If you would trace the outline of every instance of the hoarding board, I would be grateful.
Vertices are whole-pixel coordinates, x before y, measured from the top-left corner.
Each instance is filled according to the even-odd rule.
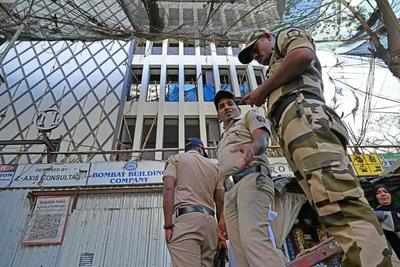
[[[0,164],[0,188],[8,187],[12,181],[14,175],[17,167],[16,165],[4,164]]]
[[[162,183],[162,178],[165,162],[161,161],[149,161],[145,160],[143,161],[113,162],[106,162],[92,163],[92,164],[88,178],[88,186],[97,185],[113,185],[111,186],[126,185],[153,184]]]
[[[54,187],[77,186],[84,186],[86,183],[87,176],[89,169],[89,163],[74,163],[72,164],[37,164],[19,165],[15,173],[14,178],[10,186],[14,188],[19,187]]]

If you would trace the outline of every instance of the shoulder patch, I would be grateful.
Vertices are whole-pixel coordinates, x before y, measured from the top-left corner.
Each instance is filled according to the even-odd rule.
[[[293,28],[295,29],[292,29],[288,30],[286,34],[288,36],[286,37],[293,38],[291,37],[301,36],[302,34],[300,30]]]
[[[264,123],[266,122],[264,117],[260,115],[257,115],[256,118],[257,121]]]

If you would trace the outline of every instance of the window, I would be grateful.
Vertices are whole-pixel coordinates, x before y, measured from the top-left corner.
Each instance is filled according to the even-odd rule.
[[[178,118],[165,118],[164,121],[164,125],[163,144],[163,148],[179,148],[179,137],[178,139],[179,133],[179,122]],[[166,160],[170,156],[178,153],[178,149],[173,151],[167,151],[163,152],[163,160]]]
[[[139,100],[142,83],[142,70],[143,72],[142,66],[134,66],[132,72],[132,82],[130,92],[128,98],[128,100],[138,101]]]
[[[237,76],[239,84],[240,92],[241,96],[243,96],[250,92],[250,85],[248,79],[247,72],[245,68],[238,68],[237,71]]]
[[[238,9],[239,15],[242,19],[239,21],[242,23],[242,27],[249,27],[253,26],[253,23],[250,16],[248,16],[250,15],[245,13],[249,12],[243,9]]]
[[[199,123],[199,119],[197,118],[185,118],[185,140],[189,138],[195,137],[200,138],[200,132]]]
[[[224,12],[227,26],[228,27],[234,24],[236,19],[237,19],[237,15],[235,15],[235,13],[233,9],[226,9],[222,12]]]
[[[198,101],[197,84],[196,70],[195,66],[187,66],[184,71],[185,75],[184,90],[184,98],[185,102],[194,102]]]
[[[177,66],[168,66],[167,71],[166,91],[165,96],[165,101],[168,102],[179,102],[179,75],[178,77],[179,71],[179,67]]]
[[[203,56],[211,55],[211,50],[209,42],[204,41],[200,41],[200,55],[205,55]]]
[[[184,55],[195,55],[195,45],[194,41],[185,41],[184,44]]]
[[[216,147],[218,143],[220,136],[220,127],[217,119],[215,118],[206,118],[206,125],[207,143],[207,147]],[[216,149],[214,150],[208,150],[208,154],[210,158],[216,158]]]
[[[239,44],[233,44],[231,45],[232,49],[232,54],[233,56],[237,56],[241,50],[241,47],[240,49]]]
[[[219,67],[219,71],[221,90],[223,90],[233,92],[233,88],[232,87],[230,74],[229,69],[229,67]]]
[[[147,102],[155,102],[159,101],[160,87],[160,67],[151,67],[150,70],[150,74],[148,87],[146,99]]]
[[[216,44],[216,54],[219,55],[227,55],[227,49],[224,45],[218,44]]]
[[[261,85],[263,83],[264,79],[263,69],[261,68],[255,68],[254,70],[256,82],[257,82],[257,85]]]
[[[168,42],[168,49],[167,54],[170,55],[179,55],[179,43],[178,41],[170,40]]]
[[[162,53],[162,42],[160,41],[156,42],[153,42],[152,45],[151,54],[154,55],[161,55]]]
[[[141,149],[146,149],[155,148],[156,146],[156,139],[157,125],[157,121],[156,117],[152,118],[144,118],[143,123],[143,128],[141,145]],[[155,152],[143,152],[141,158],[151,160],[155,159]]]
[[[179,9],[177,8],[169,8],[169,16],[168,18],[169,26],[175,26],[175,27],[180,25],[179,18]]]
[[[137,40],[135,48],[135,52],[134,53],[138,55],[143,55],[145,54],[146,42],[145,40]]]
[[[136,118],[123,117],[119,141],[118,145],[118,149],[123,150],[132,149],[134,141],[135,133],[136,122]],[[118,153],[117,156],[117,160],[130,160],[131,158],[131,154],[129,153]]]
[[[194,14],[193,9],[185,8],[183,8],[183,22],[185,26],[193,26],[194,22]]]
[[[204,101],[207,102],[211,102],[214,100],[215,92],[215,87],[213,71],[212,67],[202,67],[202,75],[203,89]]]

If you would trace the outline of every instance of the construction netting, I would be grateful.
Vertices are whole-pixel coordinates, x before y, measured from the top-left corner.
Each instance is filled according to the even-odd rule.
[[[271,30],[276,29],[288,24],[309,25],[320,16],[323,7],[320,0],[210,0],[67,0],[0,0],[0,40],[10,39],[13,34],[20,31],[19,40],[90,40],[113,39],[127,40],[133,37],[153,40],[171,38],[184,40],[192,39],[215,41],[243,42],[246,38],[247,34],[255,29],[267,28]]]

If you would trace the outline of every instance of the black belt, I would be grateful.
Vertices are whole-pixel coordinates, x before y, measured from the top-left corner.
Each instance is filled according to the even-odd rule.
[[[176,217],[178,217],[185,214],[194,212],[198,212],[214,216],[215,212],[211,209],[205,206],[199,205],[190,205],[192,206],[187,206],[176,208]]]
[[[278,126],[281,117],[287,106],[294,101],[295,101],[298,95],[297,93],[293,93],[293,94],[282,96],[274,106],[275,106],[270,114],[271,120],[275,128]],[[302,91],[298,93],[301,93],[304,97],[306,99],[313,99],[325,102],[321,97],[315,94],[308,92]]]
[[[232,174],[233,181],[235,184],[239,182],[241,179],[242,178],[252,173],[258,173],[262,172],[262,169],[265,169],[269,174],[269,172],[268,168],[264,167],[261,165],[255,165],[257,166],[252,166],[248,168],[233,175]]]

